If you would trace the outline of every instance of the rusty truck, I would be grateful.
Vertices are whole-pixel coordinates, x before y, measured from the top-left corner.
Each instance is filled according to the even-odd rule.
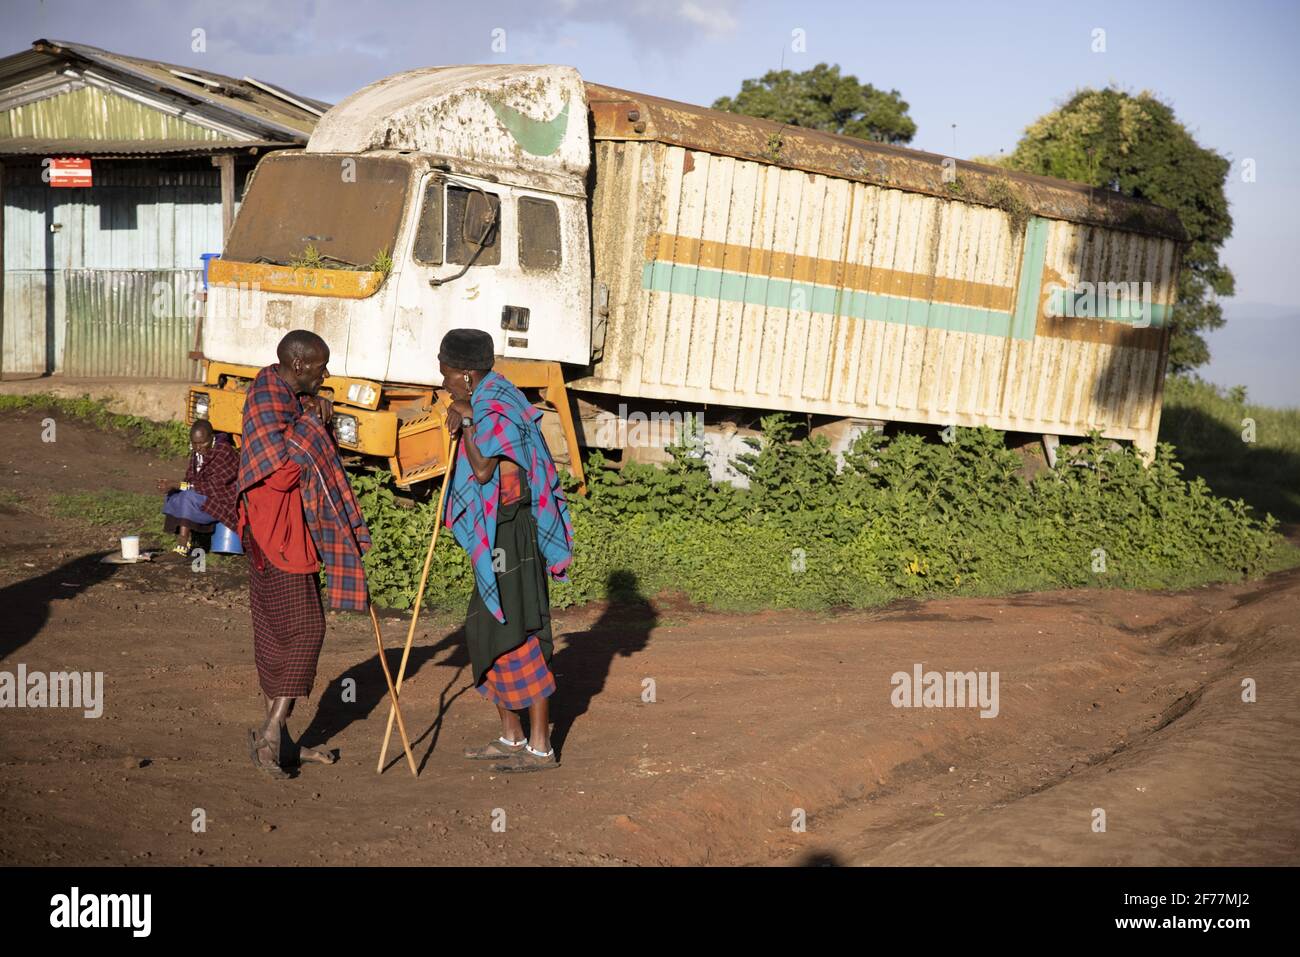
[[[633,442],[623,420],[631,415],[686,410],[714,438],[740,436],[769,409],[797,413],[841,443],[883,422],[990,427],[1053,439],[1097,431],[1149,451],[1155,442],[1184,231],[1174,213],[1116,192],[684,104],[584,81],[571,67],[486,65],[419,69],[379,80],[324,113],[304,150],[269,154],[254,171],[220,259],[212,261],[202,335],[203,381],[190,391],[187,414],[238,434],[244,391],[289,328],[313,329],[329,342],[335,434],[344,452],[388,467],[399,487],[412,487],[444,473],[448,445],[436,353],[447,328],[475,327],[493,335],[501,371],[544,408],[547,440],[581,482],[583,446],[613,448],[611,457],[654,458],[671,436]]]

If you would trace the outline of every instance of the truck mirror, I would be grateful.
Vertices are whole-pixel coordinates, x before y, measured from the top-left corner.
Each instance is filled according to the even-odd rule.
[[[496,214],[492,205],[483,192],[474,190],[467,196],[462,223],[462,237],[465,242],[480,247],[486,245],[495,224]]]

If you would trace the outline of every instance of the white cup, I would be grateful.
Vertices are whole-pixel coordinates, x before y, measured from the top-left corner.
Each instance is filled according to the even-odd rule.
[[[120,542],[122,558],[126,560],[134,560],[138,559],[140,554],[139,545],[139,536],[126,536],[121,538]]]

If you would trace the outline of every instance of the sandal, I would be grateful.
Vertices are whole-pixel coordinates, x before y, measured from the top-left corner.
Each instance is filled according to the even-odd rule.
[[[504,773],[521,773],[548,770],[559,767],[554,747],[544,753],[535,750],[529,744],[515,754],[509,762],[493,765],[491,770]]]
[[[188,558],[190,554],[190,549],[186,546],[178,544],[171,549],[172,553],[183,557]]]
[[[471,760],[492,760],[512,757],[522,751],[527,741],[510,742],[502,736],[481,747],[464,749],[464,758]]]
[[[278,779],[286,779],[291,776],[277,763],[271,765],[263,764],[258,755],[258,751],[263,747],[271,748],[270,742],[251,728],[248,732],[248,741],[250,757],[255,767],[272,777]]]

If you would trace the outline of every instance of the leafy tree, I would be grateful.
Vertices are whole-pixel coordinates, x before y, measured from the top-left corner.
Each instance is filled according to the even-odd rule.
[[[910,142],[916,131],[916,124],[908,115],[908,105],[896,90],[882,91],[852,75],[841,76],[839,66],[822,63],[809,70],[798,73],[788,70],[770,71],[760,78],[743,80],[741,91],[734,97],[721,97],[714,102],[713,108],[772,120],[794,126],[842,134],[876,142],[899,144]]]
[[[1172,108],[1148,92],[1135,95],[1109,88],[1079,90],[1063,106],[1029,125],[1013,152],[1000,162],[1010,168],[1084,182],[1096,187],[1112,189],[1172,209],[1178,214],[1190,238],[1190,247],[1184,252],[1172,325],[1170,364],[1174,372],[1190,370],[1209,361],[1209,351],[1202,333],[1225,324],[1218,298],[1233,295],[1234,280],[1230,271],[1219,262],[1219,249],[1232,232],[1232,221],[1224,188],[1231,162],[1213,150],[1199,145],[1189,131],[1176,119]]]

